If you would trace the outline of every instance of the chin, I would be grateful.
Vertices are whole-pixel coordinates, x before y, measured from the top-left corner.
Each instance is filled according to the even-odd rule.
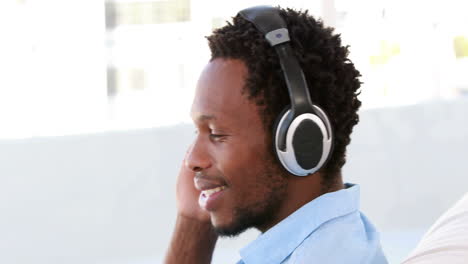
[[[251,227],[246,222],[233,220],[236,217],[231,216],[227,217],[228,216],[223,216],[212,213],[211,216],[211,222],[213,227],[215,231],[219,236],[226,237],[233,237],[237,236],[245,231]]]
[[[227,225],[225,226],[213,225],[215,231],[219,236],[224,237],[235,237],[239,235],[251,227],[248,226],[236,225]]]

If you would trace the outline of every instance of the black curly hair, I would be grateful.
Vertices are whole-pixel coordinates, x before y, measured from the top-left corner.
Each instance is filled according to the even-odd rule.
[[[354,126],[358,123],[359,119],[357,112],[362,103],[357,98],[361,84],[359,80],[360,74],[348,58],[348,46],[342,46],[340,36],[333,33],[333,29],[324,26],[322,21],[314,19],[307,11],[298,11],[291,9],[283,9],[278,6],[280,14],[287,24],[291,40],[292,47],[306,77],[312,101],[323,109],[328,115],[335,135],[334,150],[327,164],[321,169],[324,185],[331,186],[336,179],[336,175],[341,175],[341,169],[345,162],[346,147],[350,142],[350,135]],[[253,24],[237,15],[232,22],[221,28],[214,30],[212,35],[207,37],[211,53],[211,61],[217,58],[232,59],[239,59],[245,63],[249,71],[244,89],[249,99],[254,101],[260,106],[260,110],[267,133],[271,139],[272,130],[276,118],[284,108],[290,104],[288,91],[276,52],[267,42],[261,32],[256,29]]]

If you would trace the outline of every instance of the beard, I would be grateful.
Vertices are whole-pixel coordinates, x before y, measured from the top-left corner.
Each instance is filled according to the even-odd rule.
[[[225,226],[213,226],[214,230],[219,236],[230,237],[234,237],[240,234],[250,228],[255,228],[260,229],[272,222],[287,196],[287,192],[288,182],[283,169],[274,161],[269,158],[267,164],[267,169],[260,177],[265,180],[259,183],[266,186],[268,190],[260,199],[246,206],[234,208],[232,220],[230,224]]]

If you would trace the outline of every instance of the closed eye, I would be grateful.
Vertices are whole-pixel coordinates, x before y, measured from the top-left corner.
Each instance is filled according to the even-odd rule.
[[[227,136],[228,135],[214,134],[210,134],[210,137],[213,138],[219,138]]]
[[[225,139],[227,139],[225,138],[229,135],[217,134],[210,134],[209,137],[214,140],[217,141],[221,141]]]

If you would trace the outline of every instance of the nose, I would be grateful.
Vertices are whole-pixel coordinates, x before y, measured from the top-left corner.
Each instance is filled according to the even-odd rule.
[[[196,139],[194,143],[190,146],[187,152],[185,160],[185,164],[187,168],[195,172],[199,172],[204,170],[210,167],[211,165],[211,161],[210,156],[207,151],[205,146],[202,141],[203,140]]]

